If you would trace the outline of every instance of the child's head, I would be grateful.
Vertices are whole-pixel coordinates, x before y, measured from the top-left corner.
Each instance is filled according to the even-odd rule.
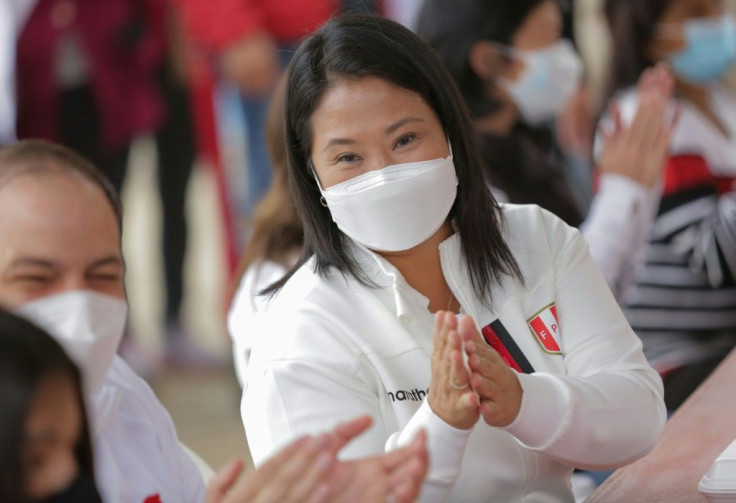
[[[42,330],[23,319],[0,309],[0,401],[2,408],[0,415],[0,500],[7,502],[40,501],[65,494],[77,501],[93,501],[98,497],[94,488],[93,465],[91,444],[82,395],[80,373],[58,343]]]

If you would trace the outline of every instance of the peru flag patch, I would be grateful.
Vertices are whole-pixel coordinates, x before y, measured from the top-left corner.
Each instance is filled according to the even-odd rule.
[[[556,305],[553,303],[544,308],[527,320],[529,327],[544,351],[553,354],[561,354],[561,348],[559,340],[560,329],[557,316]]]

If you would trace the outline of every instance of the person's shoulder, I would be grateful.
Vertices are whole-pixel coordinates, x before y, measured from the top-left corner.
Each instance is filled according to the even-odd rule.
[[[328,309],[349,303],[354,298],[356,287],[354,279],[333,269],[321,274],[316,271],[314,257],[300,267],[289,279],[281,289],[273,294],[269,301],[269,312],[279,313],[285,310],[291,313],[310,308],[323,308]]]
[[[570,246],[575,244],[585,246],[577,230],[552,213],[536,205],[518,205],[505,203],[500,205],[504,220],[506,241],[523,272],[532,271],[542,271],[555,265],[561,253]]]
[[[142,378],[119,356],[115,357],[102,386],[118,395],[118,410],[126,412],[118,417],[124,417],[130,420],[155,424],[168,428],[170,419],[165,409],[147,382]]]
[[[276,292],[270,300],[269,307],[260,318],[258,328],[262,333],[254,337],[251,361],[299,360],[323,363],[327,365],[338,365],[345,361],[354,362],[356,356],[372,350],[370,337],[362,337],[364,330],[375,323],[375,305],[368,288],[353,278],[335,271],[320,276],[314,269],[314,261],[309,261],[296,271],[280,291]]]
[[[228,315],[228,321],[229,329],[232,336],[237,326],[245,324],[250,319],[267,308],[269,303],[269,295],[260,293],[287,274],[287,269],[282,264],[271,261],[263,261],[249,267],[244,273],[236,291]]]

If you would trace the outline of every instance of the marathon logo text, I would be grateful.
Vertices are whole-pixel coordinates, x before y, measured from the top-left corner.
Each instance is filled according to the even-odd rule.
[[[398,390],[393,392],[389,391],[388,394],[392,402],[413,401],[421,402],[425,397],[428,393],[429,389],[425,390],[415,389],[413,390]]]

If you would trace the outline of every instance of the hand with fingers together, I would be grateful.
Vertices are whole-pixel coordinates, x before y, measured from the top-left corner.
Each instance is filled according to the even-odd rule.
[[[505,427],[512,423],[520,411],[523,390],[517,375],[504,361],[496,351],[482,340],[471,317],[466,315],[459,320],[458,332],[464,344],[464,348],[468,358],[468,366],[471,373],[469,380],[470,384],[480,400],[480,413],[487,424],[496,427]]]
[[[237,481],[243,467],[242,460],[234,460],[219,472],[208,488],[206,503],[295,503],[300,502],[317,503],[330,502],[383,503],[390,498],[397,503],[410,503],[417,498],[428,467],[428,456],[426,448],[426,436],[422,431],[410,445],[387,454],[346,462],[336,461],[337,452],[350,441],[365,431],[373,421],[368,417],[363,417],[337,426],[332,432],[315,437],[302,437],[286,447],[253,473]]]
[[[623,125],[619,108],[614,100],[609,107],[609,113],[612,120],[612,127],[602,128],[603,147],[599,160],[599,170],[603,173],[617,174],[631,179],[647,188],[652,188],[661,177],[664,167],[671,136],[679,115],[678,107],[672,117],[668,117],[667,110],[674,91],[674,80],[665,64],[660,64],[644,71],[637,86],[639,98],[637,112],[629,126]]]
[[[433,412],[449,425],[459,429],[471,429],[479,419],[479,405],[478,397],[471,387],[470,376],[464,364],[461,338],[458,332],[458,325],[456,316],[450,312],[438,311],[435,316],[435,329],[431,362],[432,374],[428,397],[428,402]]]

